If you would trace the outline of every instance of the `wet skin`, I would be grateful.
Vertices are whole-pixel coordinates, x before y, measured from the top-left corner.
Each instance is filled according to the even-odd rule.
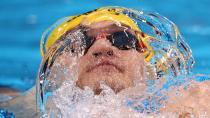
[[[108,21],[104,21],[104,22],[95,23],[90,25],[87,34],[92,37],[96,37],[96,41],[94,43],[88,50],[86,54],[80,58],[79,63],[79,75],[78,79],[77,84],[80,88],[84,88],[84,86],[87,86],[93,89],[96,94],[99,94],[101,90],[100,87],[100,82],[103,82],[111,88],[117,93],[126,88],[134,86],[134,80],[136,79],[144,81],[143,80],[144,76],[143,72],[144,72],[144,54],[134,49],[125,50],[121,50],[116,47],[112,45],[110,41],[106,39],[106,35],[108,35],[117,31],[123,31],[125,30],[131,32],[129,33],[133,33],[131,29],[124,27],[115,25],[113,22]]]

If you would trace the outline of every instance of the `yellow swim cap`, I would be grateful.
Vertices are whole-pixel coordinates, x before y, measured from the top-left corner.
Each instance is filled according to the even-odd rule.
[[[120,8],[111,8],[113,9],[108,8],[104,7],[106,8],[101,8],[84,14],[76,16],[70,16],[68,20],[62,23],[51,32],[46,41],[45,46],[46,51],[64,34],[68,31],[74,28],[80,24],[81,23],[85,21],[85,25],[89,25],[93,23],[104,21],[108,20],[113,21],[117,23],[121,23],[126,25],[133,29],[133,30],[141,32],[135,21],[128,16],[122,13],[122,9]],[[148,40],[153,37],[144,34],[144,37],[141,36],[143,35],[137,34],[138,39],[140,40],[141,44],[142,45],[146,46],[147,49],[150,49],[150,51],[146,51],[145,53],[146,57],[146,61],[149,61],[152,56],[153,56],[153,52],[151,51],[152,47],[147,44],[147,40]],[[43,57],[44,53],[43,49],[41,49],[41,50],[41,54]],[[42,46],[41,48],[43,48]]]

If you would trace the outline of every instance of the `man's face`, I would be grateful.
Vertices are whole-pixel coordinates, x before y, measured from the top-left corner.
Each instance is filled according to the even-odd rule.
[[[87,53],[79,59],[79,74],[77,82],[77,86],[81,87],[79,88],[84,88],[86,85],[94,90],[95,94],[99,94],[101,90],[100,87],[100,82],[103,82],[115,91],[116,93],[121,91],[123,89],[134,86],[134,80],[142,80],[144,77],[144,55],[135,49],[123,50],[121,50],[111,44],[111,42],[107,39],[106,35],[113,33],[120,30],[124,31],[128,28],[124,27],[115,25],[113,22],[107,21],[102,21],[104,22],[94,23],[89,26],[89,30],[87,31],[87,35],[91,37],[95,37],[96,39],[92,46],[88,49]],[[129,29],[129,32],[133,34],[132,30]]]

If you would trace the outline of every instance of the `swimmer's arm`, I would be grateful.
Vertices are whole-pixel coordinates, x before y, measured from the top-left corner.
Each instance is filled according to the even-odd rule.
[[[174,113],[179,115],[179,117],[184,118],[192,117],[190,116],[193,115],[196,117],[206,117],[210,116],[210,81],[199,82],[193,81],[189,86],[188,88],[187,88],[183,86],[179,88],[178,87],[178,91],[179,95],[175,90],[170,92],[168,95],[169,99],[164,108],[162,109],[161,110],[162,113]]]

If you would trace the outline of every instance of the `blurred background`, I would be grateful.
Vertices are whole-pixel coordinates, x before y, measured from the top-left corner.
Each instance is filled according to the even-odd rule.
[[[209,7],[210,1],[208,0],[10,0],[1,0],[0,3],[0,89],[4,87],[10,87],[22,92],[27,90],[34,85],[41,59],[39,47],[42,32],[60,18],[67,16],[74,15],[86,12],[100,7],[107,6],[121,6],[141,10],[153,11],[157,12],[171,20],[179,27],[181,34],[185,37],[186,41],[192,49],[194,57],[196,62],[194,66],[194,73],[206,74],[210,75],[210,40],[207,38],[210,38],[210,11]]]

